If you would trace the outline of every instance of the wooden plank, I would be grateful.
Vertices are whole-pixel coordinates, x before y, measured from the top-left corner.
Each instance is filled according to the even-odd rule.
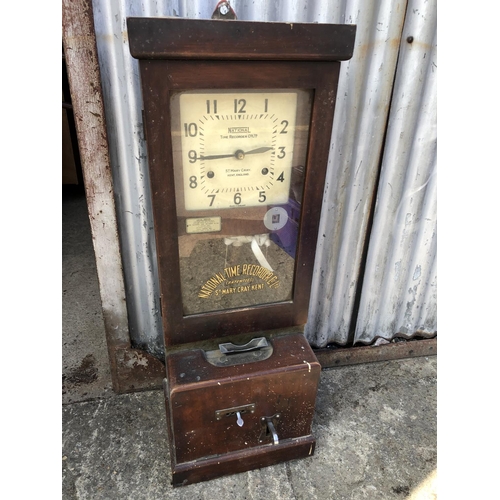
[[[351,59],[353,52],[356,26],[331,24],[256,22],[213,20],[200,20],[173,18],[159,18],[129,17],[127,21],[129,43],[132,55],[137,58],[156,59],[189,59],[276,60],[338,61]]]
[[[198,482],[205,481],[231,474],[239,473],[272,465],[285,461],[312,456],[315,450],[315,440],[311,435],[300,438],[285,440],[276,445],[267,445],[249,449],[241,450],[220,456],[173,466],[172,481],[173,486],[182,486]]]
[[[437,355],[437,338],[432,339],[414,340],[385,344],[377,346],[367,346],[347,348],[343,347],[336,349],[313,349],[314,352],[323,369],[327,368],[357,364],[372,362],[393,360],[425,356]]]

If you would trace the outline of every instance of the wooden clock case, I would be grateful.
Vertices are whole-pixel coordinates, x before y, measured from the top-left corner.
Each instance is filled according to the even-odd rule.
[[[351,59],[356,26],[345,25],[277,23],[169,18],[127,18],[130,53],[139,60],[144,107],[144,122],[150,175],[166,358],[166,375],[164,387],[172,469],[173,486],[192,483],[312,455],[315,445],[311,427],[321,367],[303,334],[307,315],[338,81],[340,61]],[[186,89],[306,89],[313,92],[303,186],[295,254],[293,293],[290,300],[186,315],[180,296],[181,282],[179,240],[185,215],[176,207],[170,105],[171,93]],[[259,336],[266,339],[259,349],[225,354],[220,344],[244,345]],[[229,214],[223,221],[222,230],[237,227]]]

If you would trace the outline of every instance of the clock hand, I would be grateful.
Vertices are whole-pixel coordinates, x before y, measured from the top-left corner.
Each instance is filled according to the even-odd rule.
[[[245,155],[252,154],[262,153],[274,149],[271,147],[261,147],[244,153]]]
[[[200,155],[199,159],[202,160],[212,160],[217,159],[234,157],[236,155],[234,154],[226,154],[224,155],[216,155],[202,156]]]
[[[240,160],[244,158],[245,155],[252,154],[256,154],[266,152],[273,149],[272,147],[262,147],[246,152],[244,152],[241,150],[236,151],[234,154],[214,155],[202,156],[200,154],[200,160],[211,160],[218,159],[235,157]]]

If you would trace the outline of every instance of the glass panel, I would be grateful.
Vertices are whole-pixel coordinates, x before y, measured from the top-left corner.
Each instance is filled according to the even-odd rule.
[[[200,90],[179,92],[172,96],[172,128],[182,297],[184,314],[188,315],[292,300],[295,262],[312,98],[312,91],[281,89],[277,90]]]

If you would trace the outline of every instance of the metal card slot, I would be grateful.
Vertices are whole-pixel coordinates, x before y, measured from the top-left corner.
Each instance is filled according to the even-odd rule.
[[[238,345],[230,343],[219,344],[219,348],[222,354],[231,354],[251,351],[263,348],[269,345],[265,337],[261,337],[259,338],[255,338],[243,345]]]
[[[225,417],[230,417],[235,416],[239,412],[240,414],[249,413],[254,413],[255,409],[255,403],[241,406],[229,408],[218,410],[215,412],[216,420],[220,420]]]

